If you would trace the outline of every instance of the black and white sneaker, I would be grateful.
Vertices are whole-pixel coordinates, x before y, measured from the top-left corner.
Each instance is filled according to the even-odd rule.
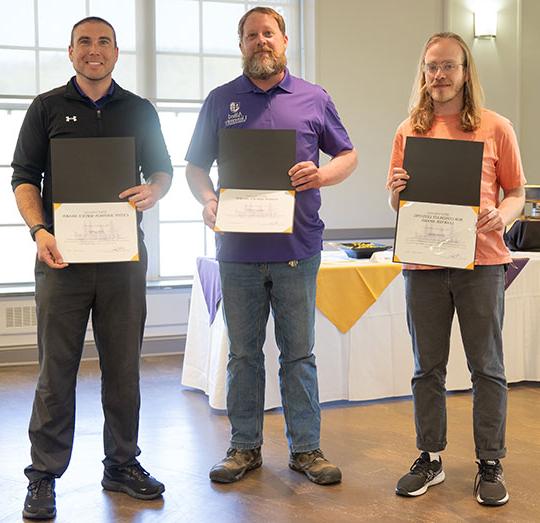
[[[396,494],[409,497],[418,496],[424,494],[429,487],[436,485],[444,481],[445,475],[442,465],[442,459],[431,461],[428,452],[422,452],[419,458],[413,464],[410,469],[410,472],[403,476],[398,482],[396,488]]]
[[[477,460],[478,470],[475,480],[474,487],[474,494],[478,502],[484,505],[497,506],[505,504],[510,499],[505,484],[502,466],[499,460]]]

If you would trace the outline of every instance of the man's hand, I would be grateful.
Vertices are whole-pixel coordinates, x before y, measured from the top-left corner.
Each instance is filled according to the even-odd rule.
[[[51,269],[62,269],[68,266],[68,264],[63,262],[62,256],[57,247],[56,241],[54,236],[44,229],[40,229],[35,235],[35,237],[37,248],[37,254],[39,261],[46,263]]]
[[[302,191],[310,189],[320,189],[324,184],[324,177],[319,168],[311,161],[304,161],[296,164],[290,169],[288,173],[290,177],[292,185],[296,191]]]
[[[189,186],[192,193],[203,206],[202,216],[205,224],[213,230],[215,226],[218,200],[213,184],[209,175],[209,168],[203,168],[189,162],[186,167],[186,178]]]
[[[218,203],[216,199],[209,199],[204,205],[202,214],[204,222],[207,226],[213,230],[215,226],[216,219],[217,205]]]
[[[394,211],[397,211],[399,202],[399,193],[403,191],[407,185],[407,181],[411,178],[408,174],[404,169],[395,167],[392,171],[392,175],[388,181],[386,186],[390,193],[389,196],[389,202]]]
[[[151,184],[143,184],[129,188],[119,194],[119,199],[127,199],[135,204],[136,210],[141,212],[152,208],[161,197],[163,192],[158,184],[149,183]]]
[[[523,185],[515,188],[504,191],[504,197],[497,208],[492,207],[488,207],[480,211],[477,222],[477,233],[487,233],[493,231],[503,231],[506,225],[512,223],[514,219],[518,218],[525,204],[525,190]]]
[[[404,169],[400,168],[394,168],[392,175],[388,184],[388,188],[391,192],[394,197],[398,197],[400,192],[406,188],[407,181],[411,178]]]
[[[504,220],[501,214],[497,208],[487,208],[480,211],[477,222],[477,233],[487,233],[496,230],[503,230],[505,226]]]

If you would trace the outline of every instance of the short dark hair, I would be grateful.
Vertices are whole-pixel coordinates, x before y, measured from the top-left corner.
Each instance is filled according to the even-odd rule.
[[[94,16],[91,16],[84,18],[74,24],[71,32],[70,43],[72,47],[74,43],[73,39],[76,28],[85,23],[102,23],[106,25],[111,29],[113,33],[114,43],[115,49],[117,46],[116,33],[114,28],[111,23],[104,19],[100,17]]]
[[[286,28],[284,19],[280,13],[273,9],[268,7],[255,7],[245,13],[240,20],[238,26],[238,36],[241,41],[243,37],[243,32],[245,23],[247,19],[251,14],[258,13],[268,15],[275,19],[282,34],[285,35],[286,33]]]

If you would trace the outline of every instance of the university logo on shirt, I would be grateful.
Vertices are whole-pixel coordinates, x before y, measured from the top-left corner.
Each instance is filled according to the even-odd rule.
[[[235,101],[231,101],[229,105],[229,112],[226,119],[225,124],[226,127],[244,123],[247,121],[247,115],[244,115],[240,110],[240,103]]]

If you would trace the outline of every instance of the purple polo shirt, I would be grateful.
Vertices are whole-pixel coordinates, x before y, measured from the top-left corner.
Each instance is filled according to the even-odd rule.
[[[218,132],[219,128],[288,129],[296,130],[296,162],[311,160],[319,166],[319,149],[332,157],[341,152],[354,149],[329,95],[320,87],[293,76],[287,70],[284,79],[277,85],[265,92],[257,87],[244,75],[211,91],[202,107],[186,157],[187,161],[206,170],[210,168],[218,154]],[[279,234],[225,233],[216,235],[217,258],[222,261],[239,262],[280,262],[304,259],[314,255],[321,250],[324,225],[318,214],[321,203],[320,190],[312,189],[296,193],[296,201],[293,234]]]

